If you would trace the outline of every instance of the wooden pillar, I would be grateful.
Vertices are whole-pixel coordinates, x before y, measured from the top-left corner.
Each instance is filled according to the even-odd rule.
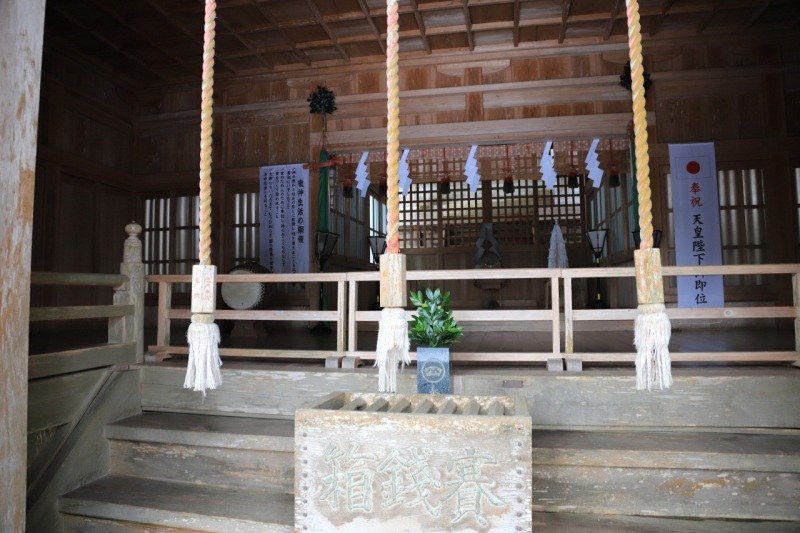
[[[0,2],[0,49],[3,53],[0,69],[2,84],[0,96],[0,196],[3,200],[4,211],[0,217],[0,285],[3,292],[3,304],[0,308],[0,390],[0,473],[0,531],[21,532],[25,530],[28,340],[31,246],[38,115],[45,0],[9,0]]]

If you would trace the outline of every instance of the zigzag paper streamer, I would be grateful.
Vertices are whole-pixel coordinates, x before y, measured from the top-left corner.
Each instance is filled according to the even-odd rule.
[[[366,164],[369,152],[363,152],[355,172],[356,178],[357,188],[361,193],[362,198],[366,196],[370,183],[368,173],[368,168]]]
[[[408,166],[407,160],[410,150],[405,148],[402,153],[399,163],[399,183],[403,197],[407,195],[410,189],[411,182],[409,164]]]
[[[480,181],[481,177],[478,171],[477,161],[475,157],[478,145],[473,145],[471,148],[465,165],[464,174],[467,177],[466,182],[470,187],[471,192],[474,193],[477,191],[478,182]]]
[[[540,171],[542,174],[542,179],[547,189],[551,191],[556,182],[557,175],[554,166],[554,159],[551,155],[552,141],[548,141],[545,145],[541,158],[540,167]]]
[[[600,165],[596,151],[597,146],[599,142],[599,139],[594,139],[587,154],[585,161],[589,179],[592,180],[592,186],[597,189],[602,179],[603,172],[600,168]]]

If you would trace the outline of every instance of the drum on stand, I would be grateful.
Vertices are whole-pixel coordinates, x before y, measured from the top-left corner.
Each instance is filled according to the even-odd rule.
[[[271,283],[255,282],[248,282],[236,283],[221,283],[220,292],[221,297],[226,306],[234,310],[260,310],[268,308],[270,303],[275,297],[276,292],[275,285]],[[247,320],[238,320],[234,321],[226,321],[225,328],[230,335],[236,337],[257,337],[258,333],[255,327],[255,321]],[[245,263],[236,266],[227,273],[230,274],[264,274],[271,273],[268,269],[256,263]]]
[[[241,283],[221,283],[220,292],[222,300],[232,310],[257,310],[266,309],[270,300],[274,299],[275,289],[273,284],[258,282],[245,282]],[[256,263],[245,263],[236,266],[227,273],[230,274],[260,274],[271,273],[268,269]]]

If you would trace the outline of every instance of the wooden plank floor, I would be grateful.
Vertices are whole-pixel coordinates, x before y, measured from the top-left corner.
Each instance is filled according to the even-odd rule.
[[[728,329],[706,328],[673,330],[670,345],[670,352],[772,351],[794,350],[794,329],[787,327],[742,327]],[[317,332],[307,329],[266,330],[262,328],[252,328],[253,336],[223,335],[222,346],[242,348],[317,350],[336,350],[336,335],[334,331]],[[453,347],[453,351],[474,352],[547,352],[551,350],[552,332],[548,331],[466,331],[463,338]],[[610,330],[578,331],[574,333],[574,351],[592,353],[634,352],[632,330]],[[30,353],[44,353],[52,350],[73,348],[93,343],[104,342],[106,334],[103,330],[49,333],[32,333],[30,337]],[[360,331],[357,349],[367,351],[375,350],[377,331]],[[186,345],[186,326],[173,326],[171,334],[173,345]],[[155,344],[155,330],[148,328],[145,332],[145,345]],[[562,332],[562,348],[564,343]]]

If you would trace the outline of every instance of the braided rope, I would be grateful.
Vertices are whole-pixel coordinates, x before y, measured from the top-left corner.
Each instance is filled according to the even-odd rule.
[[[387,245],[386,253],[400,254],[399,217],[399,92],[398,69],[399,41],[398,5],[396,0],[387,0],[387,125],[387,235],[386,239]]]
[[[637,188],[639,204],[638,210],[641,241],[640,249],[649,249],[653,247],[652,207],[649,171],[648,139],[644,87],[644,73],[642,55],[640,19],[637,0],[626,0],[628,25],[629,49],[631,68],[631,84],[633,104],[635,153],[637,169]]]
[[[199,264],[204,265],[211,265],[211,172],[212,152],[213,90],[216,0],[207,0],[205,11],[203,59],[202,76],[201,107],[200,175],[199,216],[200,239],[199,244]]]

